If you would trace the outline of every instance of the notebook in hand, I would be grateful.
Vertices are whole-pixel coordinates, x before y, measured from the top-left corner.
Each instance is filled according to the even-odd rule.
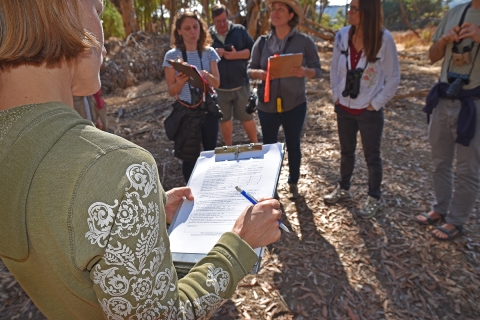
[[[188,76],[188,83],[194,87],[204,90],[206,88],[209,93],[214,93],[213,89],[203,77],[195,66],[191,65],[180,60],[167,60],[172,66],[175,70],[184,74]]]

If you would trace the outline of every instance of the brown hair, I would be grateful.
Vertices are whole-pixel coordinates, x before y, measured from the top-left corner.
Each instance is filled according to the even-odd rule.
[[[44,0],[40,1],[24,0],[0,0],[0,70],[6,70],[23,64],[32,65],[39,65],[43,63],[50,67],[64,60],[68,61],[76,57],[81,53],[99,44],[98,40],[81,25],[79,0]]]
[[[376,61],[378,52],[382,46],[383,26],[383,12],[381,4],[381,0],[359,0],[360,27],[363,32],[363,39],[364,49],[367,61],[372,63]],[[353,25],[350,30],[350,37],[356,32],[356,29]]]
[[[194,12],[187,9],[181,9],[176,15],[174,20],[171,39],[172,39],[172,48],[177,48],[181,50],[185,50],[185,45],[183,41],[183,37],[178,34],[177,30],[180,29],[183,22],[185,18],[192,18],[198,21],[200,28],[200,34],[199,38],[197,42],[197,50],[203,51],[207,45],[209,45],[213,42],[209,32],[207,32],[208,28],[207,24]]]
[[[226,14],[228,18],[229,14],[228,10],[225,5],[221,4],[216,4],[212,7],[211,11],[212,15],[212,19],[220,15],[224,12],[226,13]]]

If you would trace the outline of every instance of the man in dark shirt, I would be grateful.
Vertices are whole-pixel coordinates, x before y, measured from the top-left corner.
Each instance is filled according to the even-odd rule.
[[[228,11],[224,5],[218,4],[212,8],[212,17],[214,25],[210,27],[209,31],[213,39],[212,47],[215,48],[221,59],[218,65],[220,76],[220,85],[217,91],[219,105],[224,116],[220,124],[221,131],[226,145],[232,145],[232,133],[233,129],[232,120],[232,110],[234,118],[240,120],[251,142],[258,142],[255,123],[252,114],[248,114],[245,110],[250,94],[250,87],[248,77],[246,72],[248,61],[254,41],[243,26],[231,23],[228,19]]]

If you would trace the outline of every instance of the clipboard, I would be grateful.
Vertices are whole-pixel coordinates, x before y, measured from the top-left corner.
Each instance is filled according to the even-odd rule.
[[[185,274],[199,261],[208,254],[224,232],[231,231],[237,218],[250,203],[239,193],[235,190],[235,186],[240,186],[256,197],[269,196],[273,197],[275,195],[284,155],[284,143],[279,143],[265,145],[259,144],[251,144],[216,148],[215,150],[202,152],[197,160],[194,170],[187,185],[191,188],[195,198],[193,201],[184,200],[177,211],[168,230],[173,263],[178,273]],[[254,274],[259,271],[265,248],[255,248],[258,259],[250,273]]]
[[[303,53],[295,53],[293,54],[283,54],[276,56],[272,56],[268,58],[270,68],[269,72],[273,77],[278,78],[284,78],[293,76],[290,71],[291,68],[302,67]]]
[[[206,88],[209,93],[213,94],[214,92],[213,88],[211,87],[195,66],[179,60],[178,61],[172,60],[167,60],[168,64],[169,62],[176,71],[183,73],[188,76],[188,83],[193,87],[201,89],[202,91]]]

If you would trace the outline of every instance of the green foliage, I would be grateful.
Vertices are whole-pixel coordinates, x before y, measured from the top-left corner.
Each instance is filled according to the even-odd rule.
[[[426,26],[439,18],[443,14],[442,0],[402,0],[409,21],[414,28],[422,28]],[[383,0],[384,20],[384,25],[391,30],[405,29],[407,28],[400,13],[401,11],[397,0]]]
[[[335,15],[334,19],[337,21],[332,25],[331,24],[331,28],[336,29],[340,29],[345,26],[348,20],[348,18],[345,14],[344,10],[340,9],[339,9]]]
[[[158,20],[157,10],[161,4],[161,0],[135,0],[135,9],[137,20],[138,25],[141,30],[147,30],[148,28],[147,26],[153,19]]]
[[[101,18],[103,22],[103,27],[106,40],[107,38],[114,37],[125,38],[125,33],[123,25],[122,17],[113,4],[109,0],[105,0],[105,8]]]

